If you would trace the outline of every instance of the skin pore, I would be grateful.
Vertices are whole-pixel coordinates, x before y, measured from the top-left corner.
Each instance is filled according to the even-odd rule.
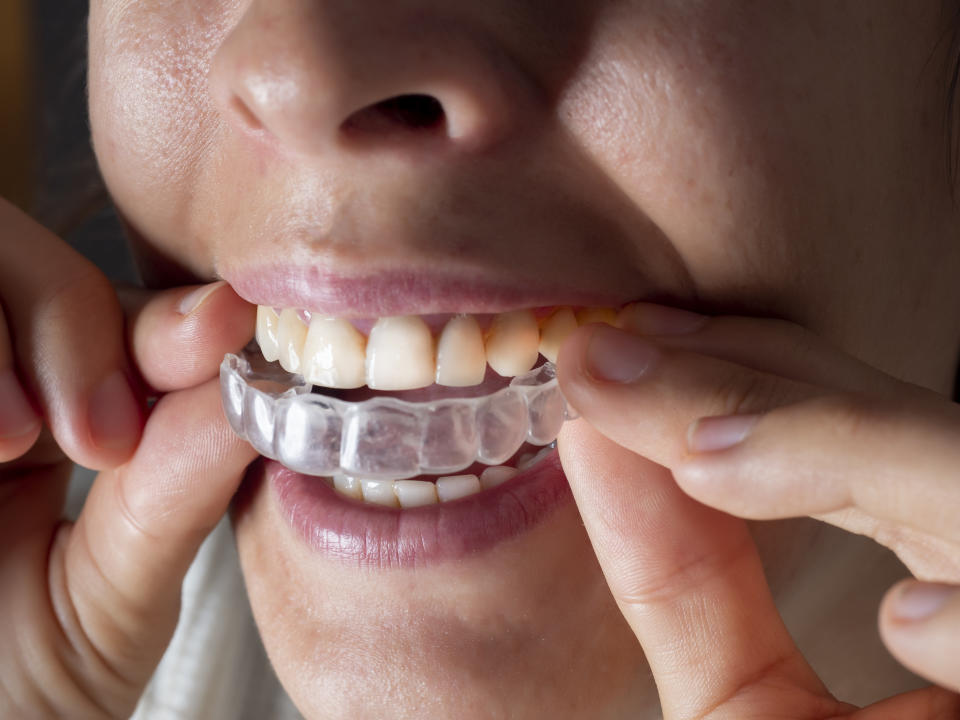
[[[103,173],[153,285],[224,277],[242,292],[244,278],[272,265],[314,266],[349,277],[364,271],[465,272],[508,285],[535,282],[558,304],[574,293],[602,295],[623,303],[645,297],[709,312],[770,315],[796,321],[884,371],[946,394],[952,382],[960,314],[955,285],[957,219],[944,169],[942,3],[783,2],[633,1],[535,3],[427,1],[380,4],[294,0],[93,0],[90,23],[90,104],[94,140]],[[359,570],[313,554],[288,528],[256,473],[251,473],[235,518],[238,546],[254,613],[278,676],[306,716],[431,716],[501,716],[626,717],[657,704],[640,649],[611,599],[575,507],[569,502],[531,532],[467,561],[410,571]],[[800,522],[765,525],[758,534],[777,598],[795,598],[814,568],[860,544]],[[378,102],[408,94],[432,94],[443,106],[445,130],[416,127],[385,112]],[[797,622],[817,633],[856,622],[860,641],[874,625],[873,599],[865,595],[857,617]],[[890,692],[891,666],[865,644],[857,661],[878,663],[886,675],[849,692]]]

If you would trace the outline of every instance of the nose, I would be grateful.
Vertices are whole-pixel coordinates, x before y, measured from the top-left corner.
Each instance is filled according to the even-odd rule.
[[[235,129],[254,136],[267,136],[297,154],[321,154],[344,142],[376,141],[381,144],[438,143],[474,150],[486,148],[516,131],[530,116],[537,94],[535,85],[491,33],[474,20],[456,15],[456,3],[437,2],[435,12],[411,8],[405,2],[373,3],[354,0],[253,0],[216,52],[211,65],[210,80],[214,103]]]

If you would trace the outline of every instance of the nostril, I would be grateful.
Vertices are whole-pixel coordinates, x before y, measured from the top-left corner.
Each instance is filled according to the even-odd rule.
[[[364,133],[387,133],[397,130],[424,131],[434,131],[444,128],[446,120],[445,112],[441,103],[433,96],[422,94],[408,94],[394,97],[366,107],[350,115],[343,123],[343,130]]]
[[[444,111],[440,102],[434,97],[427,95],[403,95],[381,102],[374,106],[380,113],[396,122],[414,129],[423,129],[435,127],[444,122]]]

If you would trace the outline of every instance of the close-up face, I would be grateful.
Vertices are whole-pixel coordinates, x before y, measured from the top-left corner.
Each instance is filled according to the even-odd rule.
[[[505,312],[543,324],[559,308],[618,308],[647,299],[703,312],[769,315],[798,322],[883,370],[941,391],[949,387],[956,318],[939,310],[950,301],[956,219],[947,170],[945,59],[952,16],[941,2],[634,0],[352,2],[338,0],[93,0],[90,21],[90,113],[101,170],[151,286],[225,278],[246,301],[281,311],[277,324],[321,318],[367,342],[367,377],[378,319],[421,315],[435,345],[447,318],[470,313],[488,342]],[[396,509],[347,498],[324,483],[261,460],[250,469],[234,515],[238,547],[254,615],[279,679],[307,717],[471,717],[466,707],[485,717],[622,717],[655,700],[643,656],[608,591],[554,452],[504,483],[448,504]],[[377,388],[405,391],[424,384],[384,381]]]

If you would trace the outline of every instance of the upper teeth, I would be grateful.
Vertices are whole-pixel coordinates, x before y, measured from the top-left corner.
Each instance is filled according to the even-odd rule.
[[[479,384],[483,381],[487,364],[500,375],[510,377],[529,371],[536,363],[539,354],[553,362],[564,339],[580,325],[592,322],[616,323],[617,312],[609,308],[587,308],[576,314],[569,308],[561,308],[539,322],[530,310],[522,310],[499,314],[485,334],[473,316],[459,315],[449,319],[438,338],[434,339],[426,323],[417,316],[387,317],[378,319],[367,338],[346,319],[313,315],[307,323],[296,309],[276,310],[268,306],[258,306],[256,338],[265,360],[278,362],[288,372],[301,374],[311,384],[334,388],[356,388],[364,385],[381,390],[408,390],[436,384],[459,387]]]

